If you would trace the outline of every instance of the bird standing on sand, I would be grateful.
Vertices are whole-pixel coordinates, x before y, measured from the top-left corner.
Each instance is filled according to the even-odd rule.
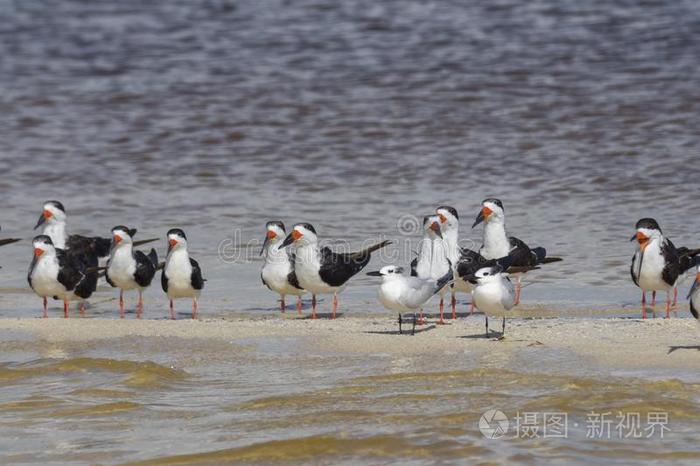
[[[316,319],[316,295],[321,294],[333,294],[332,318],[336,317],[338,302],[337,294],[345,288],[349,279],[362,270],[370,261],[371,253],[392,243],[386,240],[356,252],[348,253],[334,253],[327,247],[319,248],[318,237],[313,226],[308,223],[297,223],[282,244],[281,249],[294,243],[296,248],[296,255],[294,261],[294,268],[300,285],[306,290],[312,293],[312,319]]]
[[[477,309],[484,313],[486,326],[486,337],[489,337],[488,315],[493,313],[502,314],[512,309],[516,304],[516,290],[507,273],[503,271],[507,268],[493,260],[491,265],[481,268],[472,275],[467,277],[462,277],[468,279],[475,287],[472,293],[474,302]],[[505,315],[503,315],[501,338],[504,336],[505,328]]]
[[[489,198],[482,201],[482,207],[472,227],[473,228],[484,221],[483,238],[483,245],[478,252],[487,260],[503,258],[510,255],[513,267],[529,267],[541,264],[561,261],[563,259],[556,257],[547,257],[546,251],[542,246],[531,249],[522,241],[515,237],[507,235],[505,228],[505,215],[502,202],[498,199]],[[519,304],[521,291],[521,275],[517,273],[516,278],[517,282],[516,289],[515,304]]]
[[[105,278],[110,285],[120,289],[119,303],[120,307],[120,317],[124,318],[125,314],[124,301],[124,290],[137,289],[139,297],[136,309],[137,318],[141,317],[144,308],[143,295],[143,290],[150,286],[158,266],[158,257],[154,248],[147,255],[140,251],[133,251],[133,237],[136,233],[136,229],[130,229],[125,226],[117,226],[112,229],[112,242],[110,256],[107,262]]]
[[[696,267],[696,276],[693,284],[688,294],[688,298],[690,301],[690,310],[694,318],[700,320],[700,256],[696,256],[694,259],[694,263]]]
[[[38,296],[43,298],[43,317],[48,318],[47,297],[55,297],[64,301],[64,317],[68,319],[70,301],[78,299],[83,300],[88,299],[95,290],[94,285],[96,281],[97,270],[91,271],[88,265],[81,261],[79,256],[75,256],[63,250],[55,248],[50,237],[46,235],[40,235],[33,238],[34,255],[28,273],[28,281],[31,288]],[[81,313],[83,310],[81,302]],[[90,277],[94,275],[94,280]]]
[[[175,228],[168,231],[167,235],[168,243],[168,252],[162,274],[161,279],[162,288],[167,294],[169,301],[170,318],[175,320],[174,305],[174,299],[186,297],[193,299],[192,318],[196,320],[198,309],[198,299],[206,281],[202,277],[201,270],[198,262],[189,256],[186,236],[183,230]]]
[[[411,263],[411,276],[417,277],[423,280],[432,280],[437,281],[447,273],[452,268],[447,256],[447,246],[443,239],[441,230],[439,217],[436,215],[432,216],[425,216],[423,220],[423,227],[424,233],[419,246],[418,256]],[[444,324],[444,295],[448,288],[439,290],[440,295],[439,308],[440,317],[439,324]],[[422,324],[422,310],[420,318]]]
[[[657,221],[652,218],[643,218],[638,221],[635,227],[637,232],[629,241],[638,241],[639,247],[632,259],[630,271],[633,282],[642,290],[642,318],[646,319],[646,291],[652,291],[652,312],[654,313],[656,291],[663,291],[667,292],[666,307],[666,318],[670,317],[671,304],[670,291],[674,290],[673,306],[677,305],[677,287],[679,279],[683,274],[692,268],[694,264],[693,257],[700,254],[700,249],[690,250],[686,247],[676,248],[670,239],[664,237]]]
[[[383,306],[391,310],[399,312],[399,324],[401,333],[401,312],[414,312],[422,308],[427,301],[451,282],[453,275],[451,267],[444,276],[437,280],[403,276],[403,268],[391,265],[382,268],[378,271],[366,273],[370,276],[381,276],[383,280],[378,292],[378,297]],[[414,316],[414,327],[416,321]]]
[[[264,256],[265,261],[261,271],[261,277],[263,284],[271,290],[280,294],[281,300],[281,311],[285,312],[286,307],[285,296],[290,295],[297,296],[296,310],[301,315],[302,303],[301,295],[307,292],[300,285],[294,269],[294,255],[289,253],[287,249],[280,247],[286,236],[284,224],[280,221],[271,221],[266,224],[267,233],[260,254]]]

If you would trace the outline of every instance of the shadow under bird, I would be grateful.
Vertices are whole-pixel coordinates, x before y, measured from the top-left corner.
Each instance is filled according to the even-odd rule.
[[[46,235],[38,235],[33,240],[34,255],[28,273],[28,281],[31,288],[38,296],[43,298],[43,318],[48,317],[47,298],[52,297],[62,300],[64,305],[64,317],[68,319],[70,301],[88,299],[95,290],[97,279],[97,270],[85,262],[83,255],[74,255],[67,251],[55,248],[50,237]],[[84,308],[81,302],[81,314]]]
[[[428,300],[447,286],[453,279],[453,273],[450,267],[442,277],[436,280],[403,275],[404,269],[391,264],[376,271],[367,273],[368,276],[382,276],[382,283],[379,288],[378,293],[379,300],[385,308],[399,312],[399,330],[401,334],[402,313],[414,312],[413,321],[415,329],[416,318],[415,312],[421,309]]]
[[[264,256],[264,263],[261,272],[262,283],[272,291],[279,294],[281,311],[285,312],[286,306],[285,295],[297,296],[296,308],[298,313],[302,313],[302,302],[301,295],[307,292],[300,285],[294,269],[294,254],[281,246],[286,236],[284,224],[280,221],[271,221],[266,224],[266,236],[260,254]]]
[[[443,239],[439,218],[436,214],[431,216],[425,216],[423,220],[423,237],[420,242],[417,256],[411,263],[411,276],[417,277],[424,280],[438,280],[446,274],[452,268],[448,259],[447,252],[447,246]],[[440,317],[439,324],[444,324],[444,295],[448,288],[440,289],[439,313]],[[419,318],[422,324],[423,322],[422,310]]]
[[[483,222],[484,226],[483,233],[483,244],[478,253],[487,260],[498,259],[508,256],[512,258],[512,267],[530,267],[538,265],[561,261],[560,257],[547,257],[546,249],[542,247],[531,248],[521,240],[515,237],[507,235],[505,227],[505,212],[502,202],[495,198],[487,198],[482,203],[482,207],[473,224],[472,228]],[[521,291],[521,277],[518,273],[517,278],[515,303],[519,304]]]
[[[156,250],[152,248],[148,255],[141,251],[134,250],[133,238],[136,233],[136,229],[131,229],[122,225],[112,228],[112,241],[110,255],[106,265],[105,278],[111,286],[120,289],[119,301],[120,311],[120,318],[125,318],[124,291],[138,289],[138,302],[136,308],[136,317],[140,318],[144,310],[143,290],[150,285],[156,273],[158,266],[158,259]]]
[[[170,318],[175,320],[174,305],[173,301],[178,298],[192,298],[192,318],[196,320],[198,309],[198,299],[204,286],[205,279],[203,279],[201,270],[198,262],[189,256],[187,239],[184,231],[177,227],[168,231],[167,235],[168,243],[168,252],[161,277],[161,284],[169,299]]]
[[[392,243],[388,240],[382,241],[374,245],[356,252],[346,253],[337,253],[332,251],[327,247],[319,248],[318,237],[313,226],[308,223],[297,223],[282,244],[281,248],[294,244],[296,248],[296,255],[294,261],[294,268],[300,285],[312,294],[312,319],[316,319],[316,295],[321,294],[333,294],[332,318],[336,317],[338,302],[337,294],[343,290],[347,284],[348,280],[362,270],[370,261],[371,253]]]
[[[637,241],[639,246],[632,259],[630,273],[633,281],[642,291],[642,318],[646,320],[646,291],[652,291],[652,310],[655,316],[656,292],[663,291],[667,292],[666,301],[666,318],[670,317],[670,310],[677,305],[677,285],[682,275],[694,266],[694,257],[700,254],[700,249],[691,250],[685,247],[676,248],[669,238],[665,238],[657,221],[652,218],[642,218],[636,224],[636,233],[629,241]],[[672,305],[670,294],[672,289],[675,292]]]

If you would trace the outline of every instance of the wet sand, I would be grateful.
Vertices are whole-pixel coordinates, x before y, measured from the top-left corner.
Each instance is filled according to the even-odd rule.
[[[219,351],[216,343],[221,341],[234,342],[254,338],[272,341],[291,338],[301,345],[302,351],[386,355],[432,359],[435,371],[445,368],[436,355],[468,354],[470,358],[480,357],[487,366],[496,361],[503,367],[516,362],[515,356],[525,351],[533,354],[532,368],[550,371],[580,373],[586,369],[614,373],[652,373],[657,370],[678,373],[679,378],[700,378],[700,325],[693,319],[679,318],[646,320],[622,318],[598,319],[561,318],[511,319],[507,321],[505,339],[495,338],[502,325],[499,318],[491,318],[491,338],[485,338],[484,317],[478,314],[441,325],[430,319],[426,325],[418,326],[416,335],[399,335],[396,320],[390,317],[345,317],[334,320],[299,318],[288,315],[261,319],[146,320],[86,319],[0,319],[0,330],[7,332],[23,332],[35,340],[56,343],[102,342],[130,337],[145,339],[171,338],[211,342],[212,351]],[[541,368],[536,361],[547,361],[549,365]],[[208,346],[197,345],[200,351]],[[206,353],[198,355],[206,359]]]

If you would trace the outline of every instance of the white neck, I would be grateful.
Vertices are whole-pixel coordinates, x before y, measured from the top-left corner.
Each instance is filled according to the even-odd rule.
[[[46,224],[42,233],[50,237],[55,247],[59,249],[65,249],[67,240],[66,225],[64,221],[58,221],[54,220]]]
[[[510,245],[505,228],[505,223],[503,219],[493,218],[486,222],[483,233],[483,245],[481,249],[481,254],[487,259],[498,259],[508,255],[510,251]]]
[[[443,234],[443,240],[446,246],[447,250],[447,255],[453,265],[457,263],[461,255],[459,245],[459,232],[458,227],[451,227],[446,230]]]
[[[280,249],[282,242],[281,240],[269,246],[265,255],[265,263],[269,265],[274,265],[285,264],[289,263],[289,257],[288,252],[286,248]]]

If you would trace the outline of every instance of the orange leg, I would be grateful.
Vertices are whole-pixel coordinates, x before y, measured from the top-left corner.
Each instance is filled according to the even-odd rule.
[[[302,299],[300,295],[297,298],[297,302],[296,307],[298,314],[301,315],[302,313]]]
[[[439,302],[440,319],[438,323],[439,324],[444,324],[444,300],[442,296],[441,295],[440,304]]]
[[[667,292],[666,307],[666,319],[668,319],[670,318],[670,314],[671,302],[670,292]]]
[[[144,309],[143,292],[143,291],[139,289],[139,299],[137,305],[137,316],[136,314],[137,319],[140,319],[142,315]]]
[[[451,297],[452,317],[453,320],[456,320],[457,316],[456,309],[456,297],[454,292],[453,290]]]
[[[65,300],[64,301],[64,318],[68,318],[69,316],[69,301]]]
[[[521,289],[522,288],[521,283],[521,278],[518,274],[516,285],[516,294],[515,301],[514,305],[518,305],[520,303]]]
[[[125,312],[124,303],[123,290],[120,290],[120,296],[119,300],[120,310],[119,308],[120,314],[120,318],[123,319],[125,318]]]
[[[475,305],[472,299],[472,302],[470,304],[470,315],[473,315],[475,311]]]
[[[642,301],[641,305],[642,309],[642,319],[646,319],[647,318],[646,305],[646,292],[642,291]]]
[[[44,297],[43,300],[43,318],[48,318],[48,302],[47,297]]]
[[[197,299],[195,296],[193,299],[193,307],[192,320],[197,319],[198,311],[198,304]]]
[[[651,306],[654,307],[655,307],[656,303],[656,290],[652,291],[652,299]]]
[[[284,313],[285,313],[286,307],[285,299],[284,295],[281,295],[280,308],[281,312]]]
[[[81,302],[79,308],[79,312],[82,317],[86,316],[85,315],[85,302]]]
[[[332,320],[336,318],[337,309],[338,305],[338,298],[336,293],[334,293],[333,298],[332,316]]]
[[[169,304],[170,318],[171,320],[175,320],[176,319],[174,311],[174,304],[172,298],[170,301],[169,299]]]
[[[316,311],[317,307],[316,294],[312,295],[312,312],[311,319],[316,319]]]
[[[677,306],[678,302],[678,289],[676,288],[674,288],[674,294],[673,305],[674,307]]]

